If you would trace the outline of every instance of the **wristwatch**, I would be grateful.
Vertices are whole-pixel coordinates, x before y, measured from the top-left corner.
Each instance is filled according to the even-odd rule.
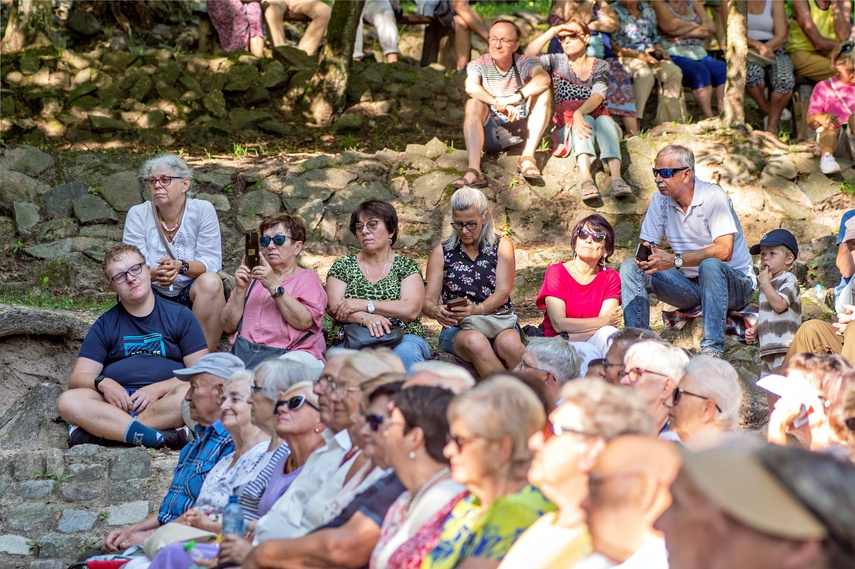
[[[675,254],[674,263],[675,267],[679,270],[683,265],[683,260],[680,252]]]
[[[181,263],[181,266],[179,270],[179,274],[186,275],[189,270],[189,264],[187,261],[179,259]]]
[[[94,378],[94,389],[99,393],[103,395],[103,393],[100,389],[100,383],[105,379],[105,375],[99,375]]]
[[[283,296],[285,292],[284,288],[280,285],[275,291],[271,293],[272,298],[277,298]]]
[[[370,315],[375,313],[375,307],[374,303],[372,299],[368,299],[367,302],[367,311]]]

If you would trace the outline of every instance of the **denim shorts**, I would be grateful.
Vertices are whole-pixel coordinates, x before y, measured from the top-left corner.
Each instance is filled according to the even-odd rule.
[[[193,280],[177,295],[169,296],[162,292],[162,287],[152,287],[153,292],[162,298],[171,301],[176,302],[188,308],[192,309],[193,304],[190,297],[190,291],[195,280]]]
[[[438,344],[441,349],[458,357],[454,350],[455,339],[457,334],[461,331],[461,328],[457,326],[454,326],[444,329],[439,333]],[[518,323],[514,327],[519,334],[522,332]],[[495,339],[489,339],[491,347],[494,346]]]
[[[511,146],[515,146],[524,142],[528,135],[527,128],[527,118],[522,118],[513,122],[504,121],[493,113],[488,111],[488,119],[483,123],[484,137],[484,143],[483,150],[489,153],[499,153]],[[500,137],[498,129],[506,129],[506,134]],[[514,137],[513,142],[509,142],[507,135]]]

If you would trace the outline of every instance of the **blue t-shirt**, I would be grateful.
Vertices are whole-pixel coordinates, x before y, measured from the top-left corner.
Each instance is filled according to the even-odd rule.
[[[137,389],[173,377],[175,369],[185,368],[183,360],[185,356],[207,348],[207,343],[200,325],[191,311],[182,305],[158,298],[155,294],[154,308],[146,317],[136,317],[129,314],[120,303],[98,318],[85,337],[79,356],[104,364],[102,375],[115,380],[127,389]]]

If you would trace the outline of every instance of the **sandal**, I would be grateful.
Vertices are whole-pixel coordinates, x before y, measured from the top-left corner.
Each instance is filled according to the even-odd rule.
[[[611,190],[615,198],[622,198],[627,197],[632,195],[632,188],[622,179],[618,178],[611,181]]]
[[[531,156],[523,156],[519,158],[518,167],[518,171],[525,179],[540,180],[541,178],[541,173],[537,166],[536,159]]]
[[[580,182],[581,196],[583,202],[591,201],[600,198],[600,192],[592,178],[588,178]]]
[[[465,172],[463,176],[453,181],[451,184],[454,188],[459,189],[467,186],[470,187],[479,189],[486,188],[488,184],[483,174],[479,171],[473,168],[468,168]],[[470,182],[466,177],[470,173],[474,175],[474,180]]]

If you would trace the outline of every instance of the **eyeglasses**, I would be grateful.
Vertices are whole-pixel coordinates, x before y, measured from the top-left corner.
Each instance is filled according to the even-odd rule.
[[[364,418],[366,422],[370,427],[373,432],[377,432],[386,419],[386,417],[382,415],[372,414],[365,414]]]
[[[253,385],[251,386],[250,387],[250,393],[253,397],[257,395],[264,388],[261,386]]]
[[[588,368],[600,366],[606,368],[615,367],[623,367],[624,363],[613,363],[609,362],[606,358],[600,358],[592,360],[588,363]]]
[[[539,368],[535,367],[529,364],[522,359],[518,365],[519,372],[528,369],[548,374],[552,372]]]
[[[578,237],[583,240],[585,240],[591,237],[595,243],[603,243],[606,238],[606,233],[602,232],[591,232],[584,228],[579,230]]]
[[[469,232],[473,232],[477,227],[479,222],[474,221],[472,222],[464,222],[466,223],[458,222],[452,222],[450,225],[457,231],[461,231],[465,229]]]
[[[677,168],[652,168],[654,178],[658,176],[664,179],[668,179],[673,177],[675,173],[690,169],[689,167],[681,167]]]
[[[474,435],[469,437],[465,437],[455,436],[449,433],[446,438],[447,443],[453,443],[457,448],[458,452],[462,451],[465,445],[476,439],[481,438],[486,438],[479,435]]]
[[[142,263],[135,264],[130,267],[125,271],[114,274],[110,279],[113,283],[117,284],[121,284],[126,282],[128,275],[136,277],[141,274],[143,269],[145,265],[145,262],[140,262]]]
[[[371,220],[366,223],[357,223],[353,226],[356,232],[362,232],[366,227],[372,234],[379,226],[381,220]]]
[[[280,409],[283,405],[287,406],[287,409],[292,412],[299,409],[305,404],[319,412],[318,407],[309,401],[305,395],[297,395],[285,400],[280,400],[276,402],[273,411],[274,415],[278,414]]]
[[[719,406],[711,397],[703,396],[695,393],[689,392],[680,388],[675,388],[673,395],[673,405],[677,406],[683,394],[691,396],[705,400],[712,400],[714,403],[717,410],[721,413],[721,409]]]
[[[185,179],[181,176],[161,176],[154,178],[141,178],[144,185],[150,188],[154,188],[158,182],[163,187],[168,186],[173,180],[178,179]]]
[[[292,239],[292,237],[288,235],[278,234],[273,237],[263,236],[259,238],[260,246],[264,248],[268,247],[271,241],[277,246],[282,246],[287,239]]]
[[[623,371],[619,375],[619,380],[626,376],[628,376],[631,383],[636,383],[642,374],[650,374],[659,376],[664,377],[669,377],[668,374],[647,370],[640,368],[632,368],[632,369]]]
[[[344,399],[349,393],[361,393],[361,389],[358,387],[351,387],[342,385],[340,386],[333,381],[329,381],[327,388],[327,393],[330,398],[340,401]]]
[[[573,40],[579,38],[584,34],[581,32],[565,32],[559,36],[562,43],[568,40]]]
[[[515,39],[511,40],[503,38],[492,37],[488,37],[488,43],[491,44],[502,46],[506,45],[510,45],[517,42],[519,40]]]
[[[573,429],[556,424],[551,423],[548,419],[542,431],[543,439],[544,443],[549,440],[554,436],[561,436],[565,434],[574,434],[585,437],[590,437],[597,436],[590,433]]]

